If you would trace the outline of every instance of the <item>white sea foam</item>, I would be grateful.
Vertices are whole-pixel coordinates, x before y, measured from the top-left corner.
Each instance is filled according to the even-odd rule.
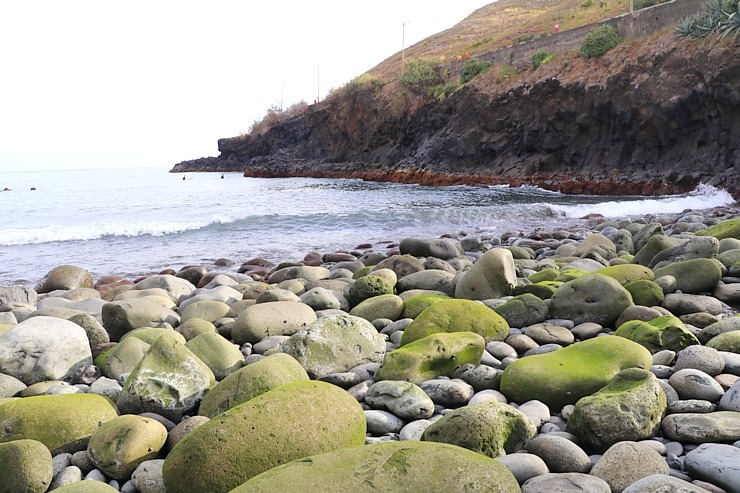
[[[157,222],[103,223],[63,226],[58,225],[25,229],[5,229],[0,236],[0,246],[14,246],[57,242],[86,241],[110,237],[162,236],[201,229],[211,225],[232,223],[235,219],[223,216],[216,216],[208,221],[177,221]]]
[[[727,191],[704,184],[700,184],[695,190],[688,194],[635,200],[613,200],[600,202],[571,205],[557,205],[549,204],[550,208],[563,216],[575,218],[591,214],[600,214],[606,217],[625,217],[649,214],[665,214],[678,213],[687,209],[699,210],[730,205],[736,201]]]

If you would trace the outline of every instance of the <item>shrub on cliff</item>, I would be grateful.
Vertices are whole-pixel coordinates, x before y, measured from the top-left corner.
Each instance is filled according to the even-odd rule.
[[[440,64],[438,60],[430,59],[420,59],[418,60],[411,60],[407,62],[403,72],[399,78],[402,85],[411,91],[422,94],[430,94],[434,87],[438,85],[442,82],[442,78],[440,74]]]
[[[541,65],[550,61],[554,56],[554,54],[549,54],[546,52],[541,50],[537,50],[531,57],[531,63],[535,69]]]
[[[463,85],[470,81],[478,75],[487,71],[490,67],[490,63],[476,58],[470,58],[464,62],[463,66],[461,70],[460,81]]]
[[[601,25],[586,35],[580,47],[580,53],[585,57],[589,58],[600,57],[616,46],[621,42],[621,38],[615,28],[610,25]]]
[[[296,103],[285,109],[278,105],[274,105],[268,109],[265,115],[260,119],[255,121],[250,127],[247,134],[262,134],[274,126],[291,118],[308,113],[309,109],[309,105],[302,99],[300,102]]]

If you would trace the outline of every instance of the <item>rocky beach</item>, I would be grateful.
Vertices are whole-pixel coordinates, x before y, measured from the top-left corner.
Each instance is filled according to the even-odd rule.
[[[263,259],[220,259],[214,264],[189,266],[137,279],[91,275],[83,266],[59,265],[35,287],[0,286],[0,492],[161,492],[402,491],[700,493],[740,493],[740,207],[733,206],[630,218],[589,217],[587,225],[482,236],[460,232],[437,238],[400,238],[394,243],[360,244],[348,251],[314,252],[276,264]]]

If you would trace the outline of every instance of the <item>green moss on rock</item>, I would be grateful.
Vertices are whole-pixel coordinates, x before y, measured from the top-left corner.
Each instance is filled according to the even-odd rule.
[[[624,323],[615,331],[616,336],[623,337],[640,344],[653,353],[663,350],[679,351],[691,345],[697,345],[701,342],[685,326],[681,320],[671,315],[665,315],[649,321],[633,320]]]
[[[273,389],[285,384],[297,381],[309,381],[308,375],[302,366],[292,357],[283,353],[275,353],[240,369],[233,373],[217,384],[209,391],[203,399],[198,412],[200,415],[212,417]]]
[[[623,285],[640,280],[654,280],[654,272],[649,268],[641,265],[633,264],[622,264],[620,265],[614,265],[600,269],[594,272],[596,274],[601,274],[613,278],[618,281]]]
[[[0,493],[14,493],[18,492],[31,493],[43,493],[47,491],[52,480],[53,471],[52,456],[48,448],[42,443],[35,440],[22,439],[0,444]]]
[[[424,381],[442,376],[452,377],[457,368],[466,364],[479,365],[481,360],[485,346],[485,340],[480,335],[469,332],[456,332],[454,333],[436,333],[408,344],[387,354],[381,366],[375,374],[376,381],[387,380],[403,380],[418,384]]]
[[[707,229],[704,234],[707,236],[712,236],[720,240],[727,238],[731,238],[740,239],[740,218],[734,218],[729,220],[721,222]]]
[[[96,431],[99,425],[118,416],[115,406],[108,398],[94,394],[62,394],[60,395],[44,395],[8,400],[0,405],[0,442],[24,439],[36,440],[44,444],[54,455],[66,452],[73,453],[85,449],[92,433]]]
[[[644,347],[627,339],[615,336],[603,336],[580,342],[553,352],[520,358],[509,365],[504,371],[501,378],[500,389],[511,401],[521,403],[536,399],[542,401],[553,409],[559,409],[568,404],[575,404],[580,398],[593,394],[607,384],[616,374],[625,369],[634,367],[648,369],[652,364],[652,356]]]
[[[487,341],[502,341],[508,336],[509,326],[505,319],[482,303],[476,301],[460,299],[441,300],[431,305],[420,314],[405,330],[401,339],[401,346],[405,345],[435,333],[472,332],[480,335]]]
[[[423,441],[443,442],[462,447],[492,458],[500,457],[509,453],[513,453],[523,448],[527,440],[534,438],[537,433],[537,429],[529,417],[510,405],[495,401],[491,401],[478,404],[470,405],[454,410],[428,426],[421,437]]]
[[[449,296],[434,294],[429,294],[425,295],[413,296],[404,301],[404,305],[401,318],[410,318],[414,319],[418,317],[419,314],[434,303],[444,300],[451,299]]]
[[[503,465],[492,459],[456,446],[432,442],[398,441],[341,450],[294,461],[270,470],[250,480],[232,491],[232,493],[269,493],[294,490],[298,484],[301,490],[316,493],[335,493],[340,491],[358,493],[393,492],[438,492],[519,493],[520,489],[512,473]]]
[[[732,331],[720,334],[714,337],[707,342],[706,346],[713,348],[719,351],[725,351],[740,354],[740,331]]]
[[[660,306],[664,299],[664,294],[662,288],[653,281],[645,279],[646,280],[639,280],[627,283],[624,287],[631,294],[634,304],[642,306]]]
[[[364,444],[366,425],[364,411],[357,401],[341,388],[319,381],[302,381],[287,384],[262,394],[219,415],[187,434],[171,451],[164,462],[163,474],[166,490],[182,493],[198,492],[225,493],[257,475],[287,462],[322,453]]]

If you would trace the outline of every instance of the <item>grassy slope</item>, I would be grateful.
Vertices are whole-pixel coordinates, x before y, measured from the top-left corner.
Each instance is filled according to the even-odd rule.
[[[437,58],[443,62],[451,60],[469,50],[473,55],[494,51],[500,48],[553,32],[555,23],[558,23],[561,31],[577,27],[627,12],[631,6],[629,0],[500,0],[481,8],[456,25],[407,48],[405,52],[406,59]],[[390,57],[368,72],[390,81],[396,78],[401,68],[401,52]]]

